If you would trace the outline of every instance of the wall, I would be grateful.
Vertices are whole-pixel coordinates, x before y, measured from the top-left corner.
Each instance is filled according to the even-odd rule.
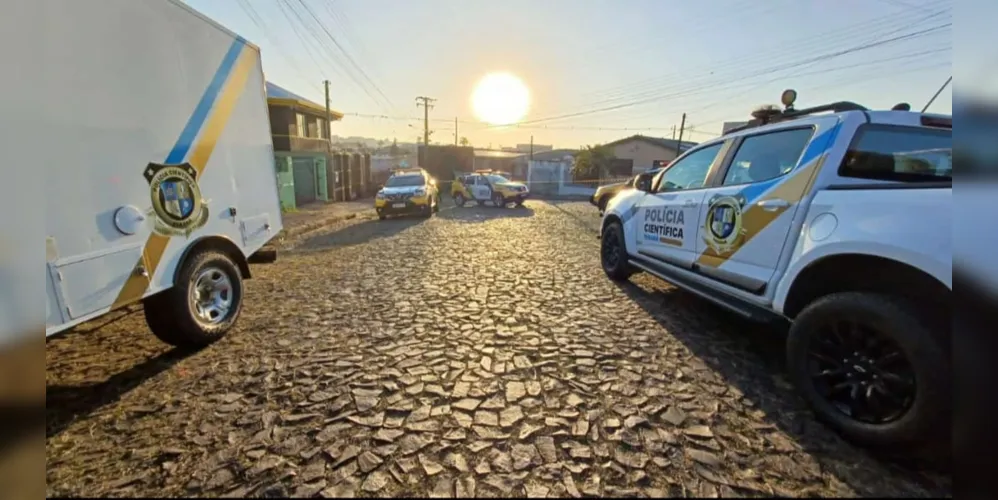
[[[654,160],[662,160],[671,161],[677,156],[676,151],[639,140],[634,140],[619,144],[613,147],[614,155],[618,158],[630,159],[633,160],[633,166],[632,173],[636,174],[652,168]]]

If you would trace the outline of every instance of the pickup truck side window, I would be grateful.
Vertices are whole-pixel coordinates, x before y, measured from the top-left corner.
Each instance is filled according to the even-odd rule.
[[[856,136],[839,169],[839,176],[906,182],[935,182],[952,180],[952,130],[946,129],[889,125],[877,125],[869,124],[861,127]]]
[[[673,164],[663,173],[658,185],[657,192],[695,189],[703,187],[713,163],[724,142],[712,145],[691,153]]]
[[[784,175],[792,170],[797,164],[805,148],[814,133],[811,127],[777,131],[746,137],[740,145],[723,181],[723,185],[734,185],[760,182]]]

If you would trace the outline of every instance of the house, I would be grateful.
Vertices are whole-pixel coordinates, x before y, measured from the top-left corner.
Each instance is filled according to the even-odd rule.
[[[497,171],[512,175],[514,172],[514,166],[517,159],[525,156],[524,153],[499,151],[483,149],[475,149],[473,165],[474,170],[484,170],[488,169]]]
[[[289,209],[311,202],[350,199],[353,192],[363,185],[363,175],[355,172],[363,172],[364,156],[345,154],[332,155],[329,142],[331,123],[343,119],[343,113],[331,110],[326,118],[326,107],[270,82],[266,82],[266,91],[279,188],[279,195],[282,208]]]
[[[514,159],[512,174],[514,178],[526,180],[527,178],[528,166],[530,161],[552,162],[553,161],[566,161],[571,163],[578,152],[578,149],[557,149],[550,148],[540,151],[535,150],[532,157],[529,154],[518,157]]]
[[[696,145],[698,143],[685,141],[680,142],[675,140],[638,135],[629,137],[608,143],[603,145],[612,149],[614,157],[613,175],[627,176],[643,172],[661,163],[667,163],[686,150]]]

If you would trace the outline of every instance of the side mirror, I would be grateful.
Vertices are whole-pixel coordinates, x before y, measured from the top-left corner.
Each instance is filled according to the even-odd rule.
[[[637,189],[646,192],[650,191],[651,187],[651,176],[641,175],[638,179],[635,185]]]
[[[384,188],[384,184],[379,184],[378,186],[378,190],[382,190]]]

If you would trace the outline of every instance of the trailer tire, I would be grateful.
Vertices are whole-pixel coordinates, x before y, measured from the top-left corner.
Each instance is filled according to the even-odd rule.
[[[222,338],[236,323],[242,309],[243,287],[242,276],[236,263],[226,254],[215,251],[203,251],[188,256],[182,264],[176,281],[173,287],[146,299],[144,308],[146,321],[155,336],[167,344],[185,348],[201,348],[211,344]],[[194,293],[199,286],[202,292],[211,293],[216,303],[199,314]],[[214,308],[219,316],[212,319],[209,311]],[[217,312],[218,306],[225,306],[221,311]]]

